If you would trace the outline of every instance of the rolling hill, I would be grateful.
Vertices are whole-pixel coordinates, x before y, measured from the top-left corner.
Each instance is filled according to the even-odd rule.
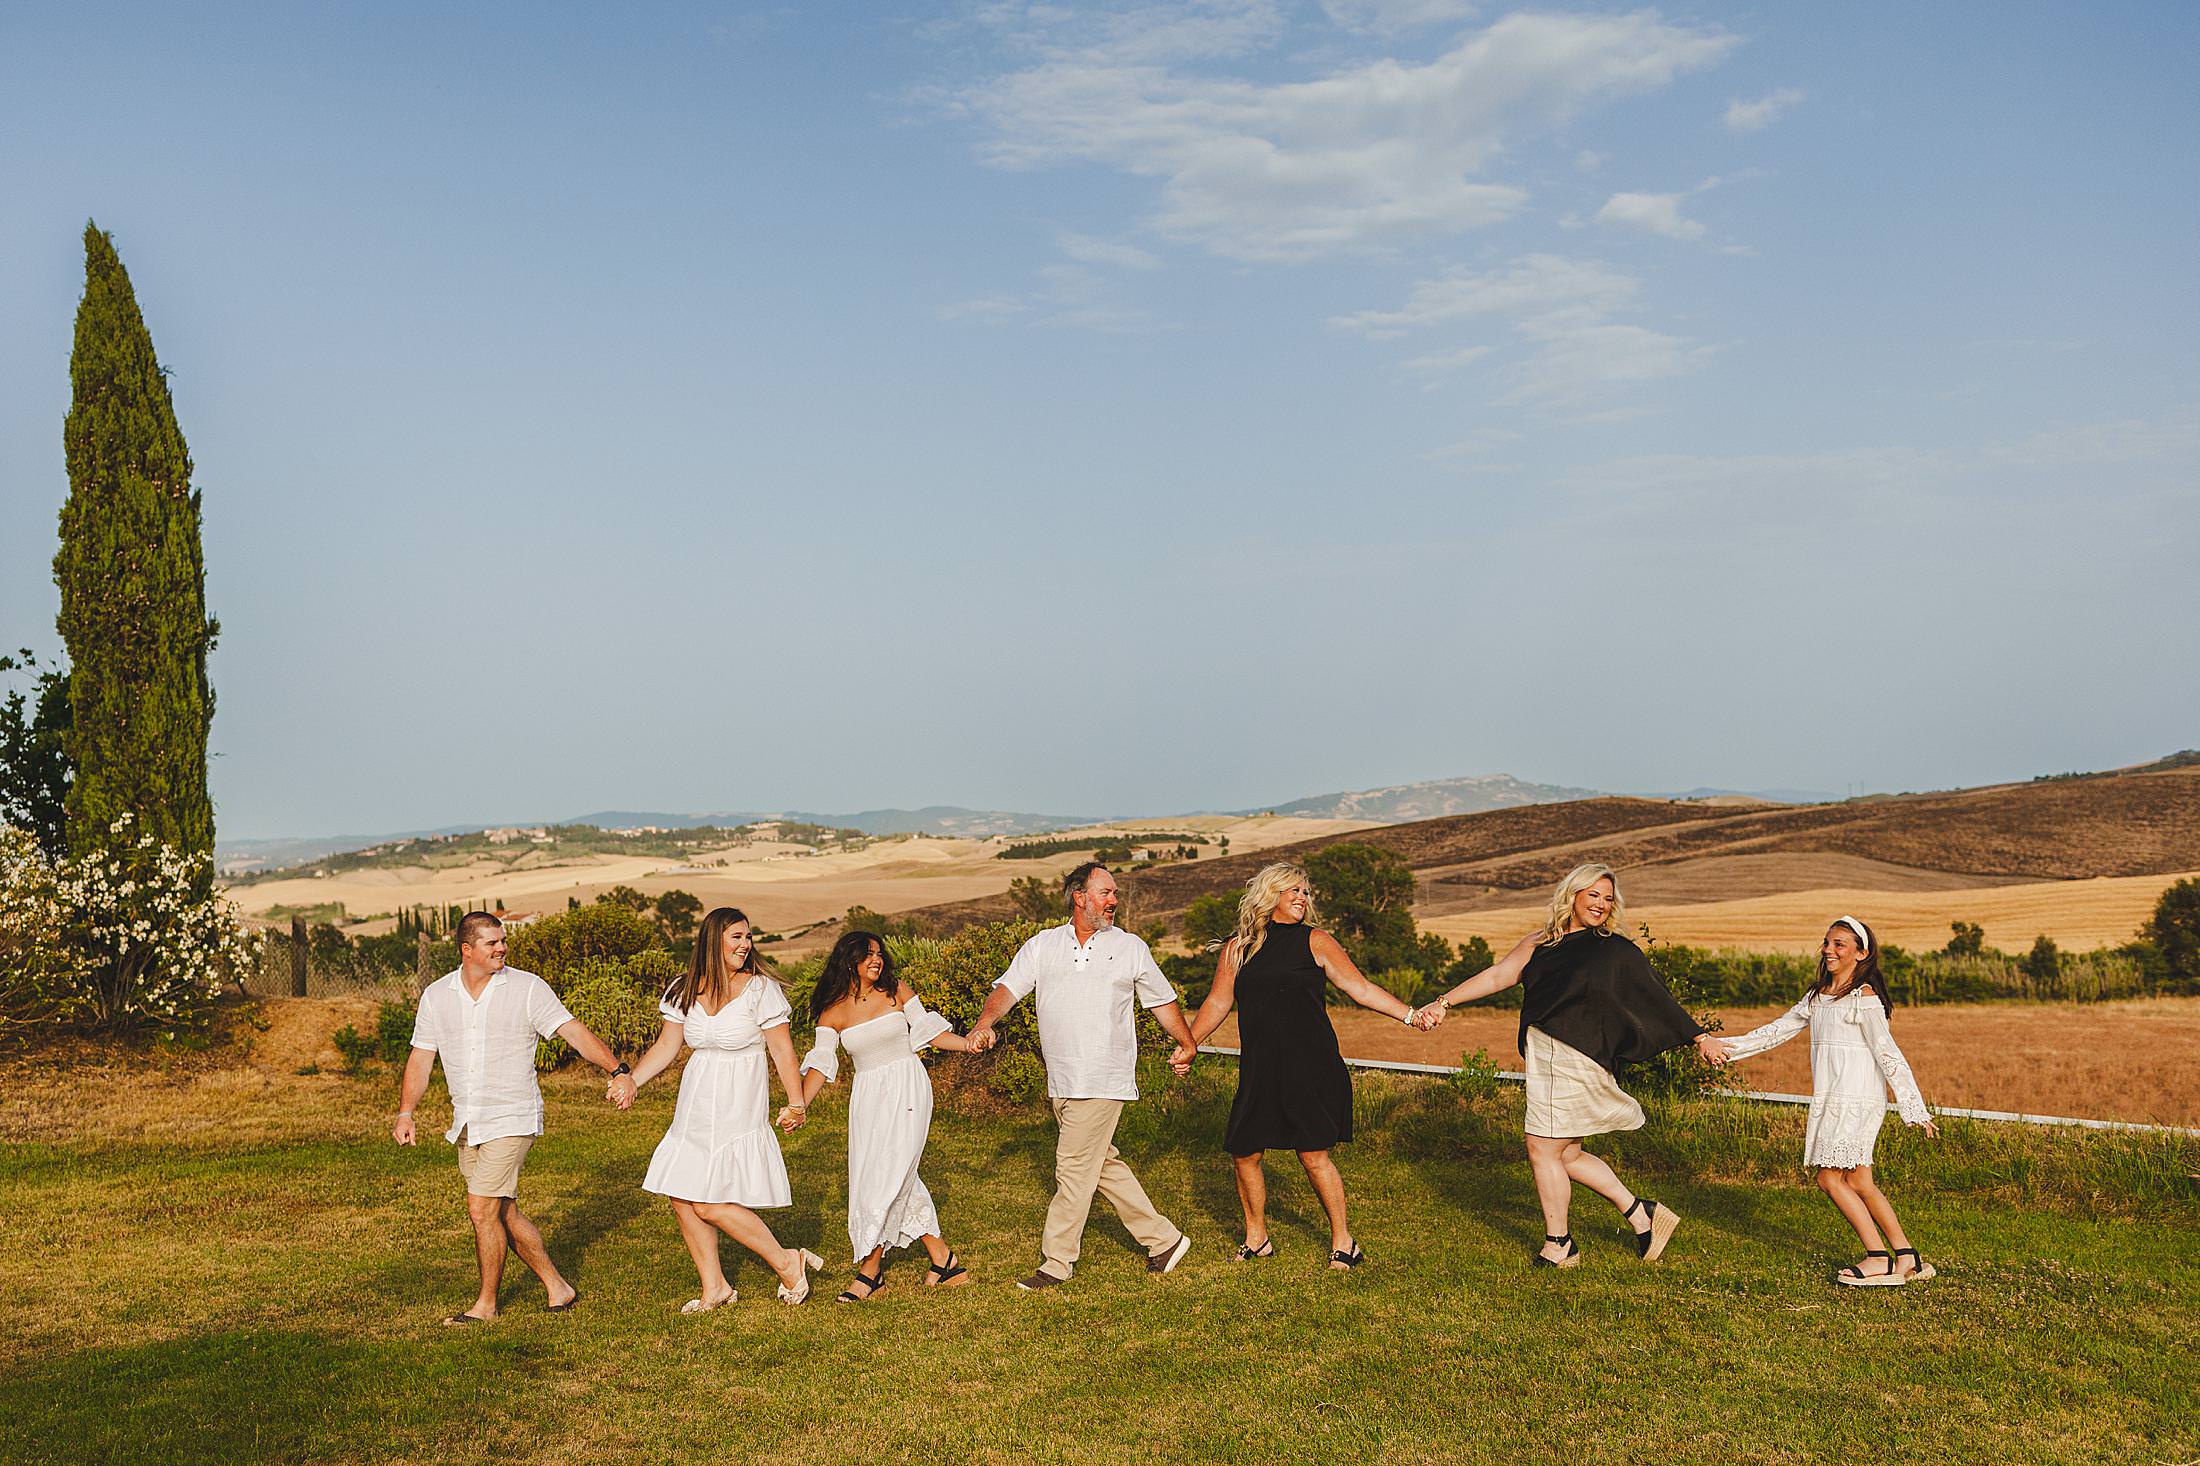
[[[2144,875],[2200,869],[2200,767],[2155,765],[2146,769],[1810,806],[1705,804],[1607,796],[1416,821],[1324,837],[1253,853],[1129,870],[1122,876],[1135,924],[1174,923],[1198,895],[1237,890],[1260,865],[1351,839],[1400,854],[1417,875],[1422,914],[1524,904],[1582,860],[1603,860],[1627,873],[1631,892],[1646,883],[1694,901],[1834,884],[1879,884],[1890,890]],[[1010,915],[1006,896],[957,902],[911,912],[932,930]]]

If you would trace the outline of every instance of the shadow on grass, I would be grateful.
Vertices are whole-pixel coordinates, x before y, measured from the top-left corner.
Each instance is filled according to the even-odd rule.
[[[88,1349],[0,1379],[0,1461],[218,1463],[341,1456],[352,1459],[407,1455],[407,1438],[437,1432],[461,1414],[483,1427],[496,1426],[508,1413],[485,1383],[530,1372],[534,1350],[521,1341],[466,1337],[439,1359],[416,1340],[340,1340],[309,1332],[234,1331],[119,1349]],[[524,1404],[525,1389],[513,1389],[514,1403]]]

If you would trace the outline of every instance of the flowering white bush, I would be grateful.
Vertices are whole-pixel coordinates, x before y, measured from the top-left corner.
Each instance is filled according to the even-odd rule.
[[[156,1028],[172,1032],[201,1020],[226,978],[257,958],[261,938],[245,931],[232,904],[212,890],[210,856],[181,853],[146,834],[131,841],[127,814],[110,826],[111,843],[97,851],[52,862],[21,832],[6,831],[0,842],[0,957],[21,957],[19,972],[52,1003],[46,1018],[106,1029]]]

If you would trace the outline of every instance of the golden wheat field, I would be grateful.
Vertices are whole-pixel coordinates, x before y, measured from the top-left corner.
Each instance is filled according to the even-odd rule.
[[[1869,923],[1884,941],[1915,949],[1936,949],[1948,941],[1951,922],[1960,919],[1982,925],[1988,946],[2023,952],[2043,933],[2067,950],[2087,950],[2126,943],[2150,916],[2164,888],[2196,873],[2183,873],[1924,890],[1842,887],[1812,888],[1726,900],[1629,903],[1627,922],[1647,924],[1660,941],[1703,947],[1796,952],[1814,951],[1832,917],[1851,913]],[[1480,935],[1500,952],[1544,921],[1543,907],[1522,905],[1426,917],[1421,925],[1454,941]]]

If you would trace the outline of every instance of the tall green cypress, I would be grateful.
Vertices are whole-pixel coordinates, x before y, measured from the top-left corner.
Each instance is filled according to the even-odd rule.
[[[74,850],[89,851],[107,842],[110,823],[126,812],[165,843],[190,851],[212,851],[215,830],[207,779],[207,746],[214,701],[206,663],[219,629],[205,608],[200,496],[191,489],[191,460],[173,411],[169,389],[126,273],[108,234],[86,224],[86,286],[77,316],[71,361],[72,403],[63,427],[70,494],[60,514],[60,547],[53,564],[61,599],[57,624],[70,656],[68,752],[76,774],[67,795],[68,841]]]

